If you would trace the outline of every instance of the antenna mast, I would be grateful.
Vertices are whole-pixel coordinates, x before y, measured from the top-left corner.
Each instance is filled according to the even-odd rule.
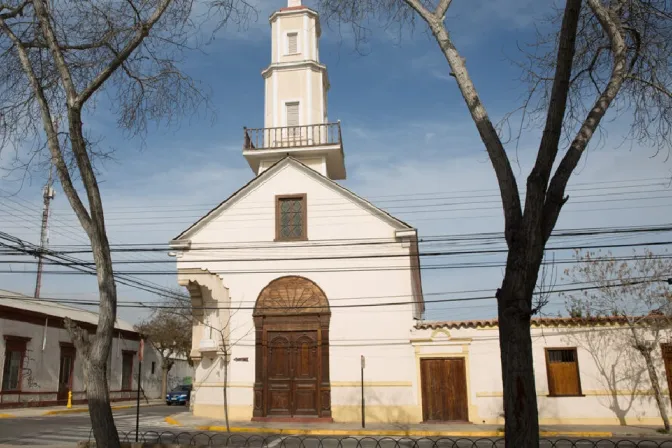
[[[43,206],[40,241],[40,247],[38,255],[38,261],[36,281],[34,296],[36,298],[40,298],[41,283],[43,267],[43,255],[46,251],[49,242],[48,233],[48,220],[50,212],[50,204],[56,195],[53,186],[53,173],[54,165],[53,160],[50,164],[49,175],[47,182],[43,190]],[[56,132],[58,133],[58,120],[56,120],[55,125]]]

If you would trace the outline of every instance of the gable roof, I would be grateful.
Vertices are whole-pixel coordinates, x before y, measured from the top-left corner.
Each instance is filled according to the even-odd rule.
[[[69,306],[53,301],[42,300],[22,294],[5,290],[0,290],[0,306],[10,308],[36,313],[51,317],[63,318],[68,317],[74,321],[94,325],[98,325],[98,313],[80,308]],[[133,325],[117,318],[114,329],[132,332],[136,332]]]
[[[412,226],[394,216],[332,180],[304,164],[298,160],[290,156],[286,156],[275,163],[258,175],[211,210],[205,215],[177,236],[171,241],[177,241],[183,239],[188,239],[190,236],[216,216],[220,212],[230,207],[243,197],[246,193],[254,188],[266,179],[284,167],[290,165],[300,170],[329,188],[337,191],[346,197],[368,210],[374,215],[385,221],[389,224],[399,229],[411,230],[415,230]]]

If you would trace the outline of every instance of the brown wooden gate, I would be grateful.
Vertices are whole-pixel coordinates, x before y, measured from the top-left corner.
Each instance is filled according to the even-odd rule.
[[[74,345],[63,343],[61,343],[60,350],[59,375],[57,395],[57,400],[60,401],[67,400],[68,396],[68,392],[72,390],[73,375],[75,356],[76,353]]]
[[[465,362],[464,358],[435,358],[431,359],[420,359],[423,412],[423,421],[468,421],[468,410]]]
[[[318,380],[317,331],[269,331],[267,336],[268,341],[266,357],[268,366],[267,381],[268,406],[266,416],[318,416]]]
[[[329,373],[329,329],[330,313],[326,297],[320,288],[310,280],[301,277],[289,276],[274,280],[260,293],[254,313],[255,329],[255,375],[253,420],[296,418],[318,418],[331,420],[331,401]]]

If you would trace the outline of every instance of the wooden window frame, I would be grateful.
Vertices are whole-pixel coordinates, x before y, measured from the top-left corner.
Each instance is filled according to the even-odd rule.
[[[275,241],[279,242],[308,241],[307,226],[307,194],[302,194],[276,195],[275,198]],[[292,238],[285,238],[281,237],[281,223],[280,216],[281,218],[280,202],[284,199],[300,199],[303,205],[302,216],[302,234],[300,237]]]
[[[133,381],[134,367],[135,357],[137,352],[133,350],[122,350],[121,378],[121,384],[120,391],[133,391]],[[128,356],[130,354],[131,358],[130,382],[128,390],[123,383],[124,377],[124,373],[123,364],[124,356]]]
[[[577,347],[545,347],[545,357],[547,378],[548,392],[547,397],[586,397],[582,390],[580,367]],[[551,375],[549,367],[550,362],[549,355],[549,351],[553,350],[561,350],[574,351],[577,374],[578,387],[579,393],[577,394],[557,394],[551,391]]]
[[[4,383],[4,377],[6,373],[4,370],[5,366],[3,361],[2,383],[0,383],[0,390],[3,392],[22,392],[24,364],[27,350],[27,344],[33,338],[27,337],[16,336],[10,335],[4,335],[5,344],[4,357],[5,363],[8,358],[8,351],[17,351],[21,353],[19,367],[17,382],[17,389],[6,389],[3,387]]]
[[[74,373],[77,354],[76,349],[73,343],[69,342],[64,342],[62,341],[58,343],[60,348],[59,357],[59,367],[58,378],[59,384],[57,384],[57,388],[60,388],[60,361],[64,354],[71,354],[72,356],[70,370],[70,375],[68,379],[68,388],[71,392],[73,384],[75,375]]]

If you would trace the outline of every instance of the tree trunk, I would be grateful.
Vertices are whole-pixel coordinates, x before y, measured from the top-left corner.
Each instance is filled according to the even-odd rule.
[[[168,375],[170,367],[169,367],[165,361],[162,364],[162,375],[161,392],[161,396],[162,398],[166,396],[168,391],[167,390]]]
[[[650,350],[646,349],[639,349],[640,353],[644,357],[654,395],[664,426],[665,432],[670,432],[670,425],[667,413],[666,406],[659,383],[658,376]]]
[[[511,249],[509,253],[506,272],[501,289],[497,292],[499,325],[499,336],[504,397],[503,402],[505,418],[505,443],[506,447],[527,448],[539,448],[539,430],[531,335],[530,329],[532,294],[538,273],[538,267],[535,271],[526,261],[524,256]]]
[[[228,411],[228,395],[227,391],[228,387],[228,353],[225,348],[223,359],[224,366],[223,391],[223,401],[225,421],[226,428],[227,432],[230,432],[229,420]]]
[[[106,362],[95,362],[89,359],[88,364],[87,395],[90,418],[97,447],[115,448],[120,446],[119,437],[114,421],[109,399],[109,391],[107,377],[107,369]]]

